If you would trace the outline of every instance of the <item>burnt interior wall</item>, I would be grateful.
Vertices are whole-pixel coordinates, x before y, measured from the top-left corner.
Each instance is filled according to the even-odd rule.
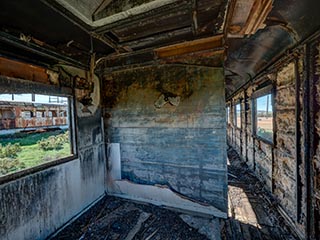
[[[319,234],[319,198],[319,129],[318,125],[320,113],[319,102],[319,40],[319,36],[297,47],[292,55],[285,56],[243,89],[226,102],[230,110],[230,120],[227,127],[227,134],[228,144],[235,148],[242,158],[265,184],[265,188],[270,192],[278,204],[281,212],[286,219],[302,238],[310,237],[315,240]],[[254,135],[254,105],[255,93],[266,84],[272,87],[273,97],[273,116],[274,132],[273,143],[268,142]],[[240,102],[242,106],[241,116],[242,122],[241,128],[237,128],[234,123],[234,106]]]
[[[103,134],[103,129],[101,126],[101,109],[99,106],[96,111],[91,114],[84,116],[80,116],[76,113],[82,105],[77,101],[73,110],[75,117],[75,129],[77,148],[76,158],[70,161],[56,165],[34,173],[27,173],[22,177],[17,176],[8,181],[1,179],[0,192],[0,238],[9,240],[16,239],[44,239],[104,194],[105,188],[105,164]],[[28,84],[25,90],[40,89],[44,90],[45,94],[49,94],[55,88],[52,86],[44,85],[40,88],[24,80],[19,80]],[[0,85],[0,90],[7,89],[9,85]],[[7,79],[11,85],[10,80],[4,77],[0,77],[2,79]],[[72,98],[77,99],[76,94]]]
[[[223,211],[227,210],[226,154],[225,111],[224,84],[223,69],[216,68],[175,66],[163,66],[159,67],[149,67],[113,72],[106,70],[103,79],[104,88],[102,92],[105,124],[106,140],[110,143],[120,143],[121,165],[122,178],[137,183],[153,185],[158,184],[167,185],[173,190],[191,198],[209,203]]]
[[[311,64],[311,75],[309,79],[310,80],[311,102],[311,127],[310,131],[311,135],[311,149],[310,153],[311,163],[311,179],[312,179],[310,188],[313,198],[309,204],[312,206],[310,215],[314,218],[314,223],[310,225],[310,229],[314,234],[316,236],[320,236],[320,40],[319,38],[313,42],[310,48]]]

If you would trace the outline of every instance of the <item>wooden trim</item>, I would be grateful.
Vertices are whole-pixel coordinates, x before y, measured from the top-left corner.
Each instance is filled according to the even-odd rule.
[[[37,82],[46,83],[50,84],[49,83],[49,79],[45,68],[44,68],[29,64],[8,59],[6,58],[0,57],[0,75],[6,76],[7,77],[11,77],[30,80]]]
[[[181,55],[189,53],[201,51],[218,48],[223,46],[223,35],[221,34],[222,35],[217,35],[212,37],[204,38],[177,44],[159,48],[154,50],[154,51],[159,58],[162,58],[174,56]]]

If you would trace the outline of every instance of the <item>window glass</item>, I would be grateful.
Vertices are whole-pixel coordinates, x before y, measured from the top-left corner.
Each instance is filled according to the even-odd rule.
[[[236,127],[241,128],[241,105],[240,103],[236,105],[235,108],[235,123]]]
[[[32,94],[14,94],[14,101],[25,102],[30,102],[32,99]]]
[[[60,97],[40,95],[36,95],[33,103],[31,99],[31,94],[10,94],[0,95],[0,176],[6,175],[17,171],[36,166],[52,161],[68,157],[73,155],[73,148],[70,133],[71,131],[69,123],[69,118],[70,108],[67,97]],[[23,104],[17,100],[16,96],[28,99]],[[58,101],[54,103],[49,102],[50,97]],[[11,95],[14,95],[14,100],[9,101]],[[49,117],[44,118],[47,112]],[[61,111],[63,114],[56,114]]]
[[[269,94],[256,98],[256,105],[255,103],[256,109],[255,108],[256,113],[256,135],[271,142],[273,142],[273,111],[271,94]]]
[[[32,112],[27,110],[28,111],[22,111],[20,117],[25,119],[26,118],[31,118],[32,116]]]
[[[227,107],[226,112],[227,123],[230,124],[230,107]]]

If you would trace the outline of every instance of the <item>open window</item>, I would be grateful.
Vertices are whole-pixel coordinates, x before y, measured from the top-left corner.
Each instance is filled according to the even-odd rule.
[[[63,93],[46,95],[34,93],[17,94],[13,91],[12,93],[0,94],[0,107],[1,111],[0,118],[0,177],[17,172],[30,171],[30,169],[38,170],[73,159],[76,155],[74,134],[73,107],[71,95]]]
[[[260,94],[254,98],[254,119],[255,125],[254,123],[255,128],[254,130],[255,134],[257,137],[267,141],[268,142],[273,143],[273,111],[272,98],[273,96],[269,90],[269,92]]]
[[[241,128],[241,104],[239,103],[235,105],[234,116],[234,123],[237,128]]]

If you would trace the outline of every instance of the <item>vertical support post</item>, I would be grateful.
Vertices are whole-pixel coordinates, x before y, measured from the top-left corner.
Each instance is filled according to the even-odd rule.
[[[296,202],[296,212],[297,222],[301,222],[302,198],[302,181],[299,169],[302,163],[301,154],[301,136],[300,121],[299,121],[301,113],[300,94],[300,80],[299,63],[299,59],[295,58],[295,96],[296,100],[295,111],[295,118],[296,124],[295,129],[295,143],[296,147],[295,151],[296,165]]]
[[[244,90],[244,106],[245,122],[244,132],[245,134],[245,162],[248,162],[248,108],[249,110],[248,104],[249,106],[248,101],[248,97],[247,92],[248,91]]]
[[[253,152],[253,170],[255,173],[256,169],[256,158],[255,160],[256,149],[255,147],[256,139],[254,135],[256,134],[256,111],[257,107],[256,105],[256,101],[253,97],[251,101],[252,111],[251,109],[252,113],[251,115],[252,119],[251,118],[252,126],[252,131],[253,149],[252,153]]]
[[[276,158],[275,153],[276,155],[275,151],[277,147],[277,127],[276,114],[276,110],[275,105],[276,107],[277,88],[277,78],[275,78],[272,82],[271,98],[272,112],[273,135],[272,154],[272,159],[271,178],[271,192],[274,193],[275,187],[275,181],[274,177],[275,167],[275,160]]]
[[[311,235],[312,233],[312,224],[313,220],[312,207],[312,187],[311,170],[312,172],[311,165],[311,147],[312,141],[313,131],[311,123],[311,117],[312,107],[311,102],[313,97],[312,94],[311,85],[312,81],[311,80],[312,72],[311,63],[312,65],[311,56],[311,52],[310,45],[307,43],[305,51],[305,80],[303,101],[304,103],[304,109],[303,113],[304,119],[304,151],[305,161],[304,165],[305,169],[306,196],[305,202],[306,206],[306,217],[305,234],[307,237],[307,239],[312,239]]]
[[[243,161],[243,137],[242,139],[243,131],[243,123],[244,125],[243,120],[243,100],[244,99],[240,98],[240,103],[239,101],[240,107],[240,136],[239,134],[240,138],[240,156]]]

